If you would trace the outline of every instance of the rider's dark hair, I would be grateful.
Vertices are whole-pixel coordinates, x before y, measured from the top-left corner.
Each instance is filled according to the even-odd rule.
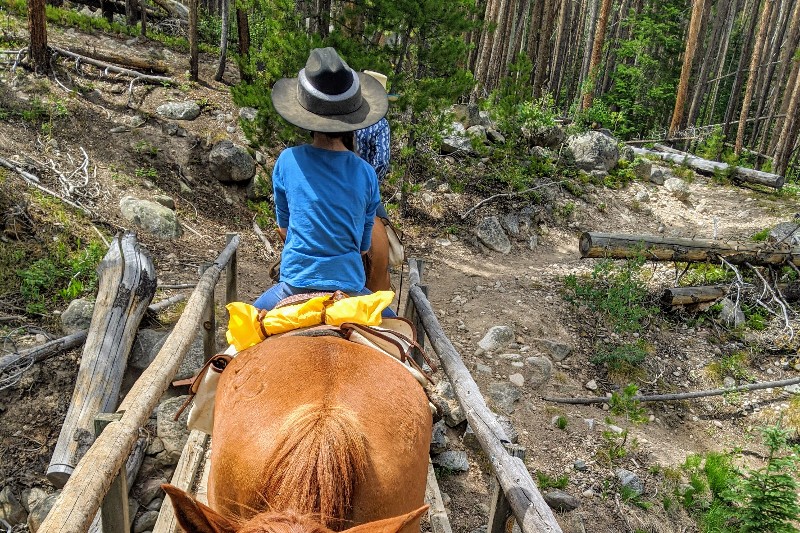
[[[351,132],[312,132],[312,139],[314,135],[323,135],[331,139],[341,139],[345,147],[349,150],[355,152],[355,136],[354,132],[350,131]]]

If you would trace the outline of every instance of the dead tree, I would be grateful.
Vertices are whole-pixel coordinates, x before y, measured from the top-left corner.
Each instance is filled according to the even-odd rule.
[[[116,411],[123,374],[138,326],[155,292],[156,274],[152,259],[146,251],[140,248],[134,233],[129,232],[115,238],[99,267],[99,290],[72,399],[47,472],[48,479],[57,487],[63,487],[77,463],[94,440],[94,418],[97,414]]]
[[[47,43],[45,4],[45,0],[28,0],[28,26],[30,38],[29,51],[29,55],[35,72],[46,73],[50,71]]]

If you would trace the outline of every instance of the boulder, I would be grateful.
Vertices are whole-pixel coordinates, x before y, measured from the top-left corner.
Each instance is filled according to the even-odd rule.
[[[182,234],[182,229],[174,211],[156,202],[138,199],[130,196],[125,196],[120,201],[120,210],[123,217],[139,228],[146,231],[163,240],[170,240],[179,238]]]
[[[88,330],[90,325],[95,305],[94,302],[84,298],[79,298],[71,301],[67,308],[60,316],[62,330],[67,336],[83,330]]]
[[[215,144],[209,155],[209,164],[211,173],[215,178],[221,182],[243,182],[251,179],[255,174],[255,161],[246,148],[235,144],[228,140],[224,140]]]
[[[690,194],[688,184],[680,178],[674,177],[670,177],[664,181],[664,187],[676,198],[680,200],[684,200],[688,198]]]
[[[575,135],[569,138],[567,142],[570,150],[575,160],[575,164],[581,169],[587,171],[597,170],[607,172],[616,166],[619,158],[619,150],[617,144],[614,139],[598,131],[590,131],[579,135]]]
[[[481,220],[475,230],[477,236],[480,241],[489,248],[503,254],[508,254],[511,250],[511,243],[506,234],[499,219],[495,216],[490,216]]]
[[[187,101],[183,102],[171,102],[163,104],[157,107],[156,113],[166,118],[177,120],[193,120],[199,116],[200,112],[200,107],[193,101]]]
[[[515,337],[514,329],[509,326],[498,325],[490,328],[484,336],[478,343],[478,348],[484,352],[494,352],[503,348],[513,341]]]

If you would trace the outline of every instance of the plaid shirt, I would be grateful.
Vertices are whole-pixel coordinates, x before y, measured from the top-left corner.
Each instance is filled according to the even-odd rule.
[[[365,160],[372,165],[376,172],[379,181],[382,181],[388,173],[390,160],[390,129],[389,124],[386,118],[382,118],[380,121],[373,125],[355,132],[358,153]]]

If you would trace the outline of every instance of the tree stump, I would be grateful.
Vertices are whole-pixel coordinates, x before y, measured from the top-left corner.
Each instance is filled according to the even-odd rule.
[[[118,404],[122,378],[137,329],[154,295],[157,281],[154,265],[149,254],[139,246],[134,233],[127,232],[113,240],[108,252],[98,267],[100,282],[94,311],[83,353],[72,399],[47,472],[47,478],[58,488],[63,487],[77,463],[94,440],[94,418],[99,413],[115,411]]]

